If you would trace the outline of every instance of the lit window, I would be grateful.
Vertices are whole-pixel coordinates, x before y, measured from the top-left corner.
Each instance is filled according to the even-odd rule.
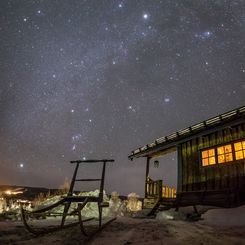
[[[215,149],[208,149],[210,150],[206,150],[202,151],[202,165],[205,166],[212,165],[216,163],[215,156]]]
[[[241,141],[241,142],[234,143],[235,152],[235,156],[236,160],[244,159],[245,157],[245,141]]]
[[[218,163],[223,163],[231,161],[233,161],[232,148],[231,144],[223,146],[217,148],[218,158]]]

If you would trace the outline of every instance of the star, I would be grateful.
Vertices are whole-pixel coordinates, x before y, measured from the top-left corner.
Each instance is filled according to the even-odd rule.
[[[23,165],[25,164],[21,163],[19,164],[20,168],[23,168],[25,166]]]
[[[143,19],[147,20],[149,17],[149,15],[145,13],[144,15],[143,13]]]
[[[205,32],[198,33],[197,32],[194,36],[199,39],[204,40],[210,38],[213,34],[213,32],[209,31],[203,31]]]
[[[206,31],[202,33],[203,37],[207,37],[207,38],[211,36],[212,34],[212,32],[208,31]]]

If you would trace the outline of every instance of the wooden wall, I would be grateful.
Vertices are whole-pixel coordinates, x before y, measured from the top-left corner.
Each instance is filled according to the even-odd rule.
[[[203,167],[201,164],[200,156],[200,150],[204,148],[216,146],[222,144],[228,143],[233,141],[245,138],[245,123],[236,126],[230,127],[216,132],[208,135],[198,137],[186,142],[181,144],[178,149],[179,149],[181,157],[180,161],[181,167],[180,169],[182,173],[179,173],[180,183],[178,186],[179,190],[177,191],[194,191],[217,190],[225,189],[240,188],[245,189],[245,159],[238,161],[230,162],[222,164],[217,164],[210,166]]]

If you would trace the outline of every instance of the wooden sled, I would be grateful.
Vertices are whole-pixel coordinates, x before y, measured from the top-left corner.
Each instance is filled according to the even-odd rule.
[[[63,198],[57,202],[43,208],[37,209],[39,210],[28,211],[21,207],[21,215],[23,223],[26,229],[30,232],[36,235],[44,234],[62,229],[69,227],[74,226],[79,224],[81,231],[84,235],[88,235],[84,227],[84,223],[96,218],[82,219],[81,212],[88,202],[93,202],[97,203],[98,207],[98,227],[97,231],[101,230],[105,226],[115,220],[115,217],[102,225],[102,209],[109,206],[109,202],[103,202],[103,195],[105,175],[106,164],[109,162],[114,162],[114,160],[102,159],[104,160],[83,160],[71,161],[71,163],[76,163],[76,165],[68,194]],[[61,205],[65,206],[63,211],[61,223],[55,227],[47,228],[35,228],[28,223],[28,218],[30,217],[34,218],[43,215],[48,214],[52,214],[52,210]],[[100,179],[76,179],[77,175],[78,169],[81,163],[103,163],[102,173]],[[74,186],[76,181],[100,181],[100,191],[98,196],[73,196],[74,190]],[[78,215],[78,221],[69,224],[65,224],[67,215]],[[77,208],[69,213],[69,208],[70,210],[71,203],[77,203]]]

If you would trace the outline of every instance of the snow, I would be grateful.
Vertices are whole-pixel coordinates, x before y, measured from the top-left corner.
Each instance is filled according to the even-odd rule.
[[[235,208],[229,208],[215,209],[209,210],[205,213],[202,215],[203,221],[200,221],[200,223],[209,225],[222,226],[230,227],[230,226],[234,227],[235,226],[245,226],[245,205]]]

